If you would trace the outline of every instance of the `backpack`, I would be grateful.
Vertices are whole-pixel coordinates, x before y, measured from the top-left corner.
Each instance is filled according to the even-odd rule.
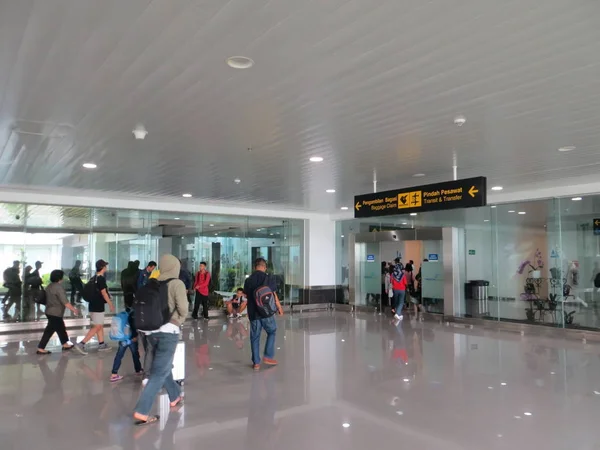
[[[135,327],[139,330],[144,331],[152,331],[157,330],[162,326],[169,322],[173,312],[169,311],[168,298],[168,283],[175,279],[172,278],[161,282],[155,279],[151,279],[137,291],[133,305]]]
[[[277,308],[275,298],[275,294],[269,286],[269,277],[266,277],[263,285],[258,287],[254,292],[254,300],[255,302],[257,315],[262,318],[267,318],[273,316],[277,312]]]
[[[96,276],[93,276],[85,285],[82,292],[82,296],[85,301],[90,302],[96,298],[99,294],[97,287],[97,281]]]
[[[595,276],[594,281],[594,285],[596,288],[600,288],[600,272]]]
[[[122,311],[113,317],[111,321],[111,325],[110,329],[109,336],[111,340],[120,341],[126,341],[130,339],[132,335],[132,331],[129,322],[129,315],[127,311]]]

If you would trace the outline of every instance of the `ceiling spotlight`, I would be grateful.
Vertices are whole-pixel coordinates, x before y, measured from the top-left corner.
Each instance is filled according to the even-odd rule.
[[[348,207],[344,206],[340,208],[342,209],[340,210],[345,210],[343,211],[350,209]]]
[[[182,197],[187,198],[191,198],[192,196],[193,195],[189,193],[186,193],[182,194]]]
[[[424,177],[426,175],[423,173],[417,173],[412,176],[416,178]]]
[[[408,223],[407,222],[403,222],[400,224],[404,225],[408,225]]]
[[[218,236],[218,233],[213,234],[216,236]]]
[[[501,385],[501,386],[505,386],[508,384],[506,382],[502,382]]]
[[[350,426],[350,424],[346,422],[342,424],[343,428],[349,428]]]
[[[532,416],[532,413],[530,412],[524,412],[524,415],[527,416]]]
[[[577,148],[574,146],[563,146],[565,147],[561,147],[557,150],[560,152],[569,152],[574,150]]]
[[[570,200],[574,201],[581,201],[582,199],[582,197],[575,197]]]
[[[513,213],[516,211],[512,210],[509,210],[508,213]]]
[[[484,222],[489,222],[489,219],[484,219]]]
[[[213,227],[216,225],[212,224],[209,224],[209,227]]]
[[[341,235],[341,238],[344,238],[344,235]]]
[[[247,57],[241,56],[233,56],[226,59],[226,64],[235,69],[246,69],[251,68],[254,64],[253,60]]]
[[[520,215],[524,215],[527,213],[525,212],[521,211],[517,213]]]
[[[454,124],[460,127],[461,126],[462,126],[466,123],[466,119],[464,115],[459,115],[454,118]]]
[[[241,183],[241,179],[237,178],[235,180],[234,178],[234,183],[239,184]]]
[[[174,220],[180,220],[180,218],[179,217],[175,217]]]
[[[324,159],[323,158],[318,156],[315,156],[308,159],[312,162],[322,162]]]
[[[496,208],[497,206],[496,205],[492,205],[491,208]]]
[[[503,190],[503,187],[501,186],[495,186],[490,189],[493,191],[499,191]]]
[[[334,189],[328,189],[327,188],[326,193],[334,193],[337,191]]]
[[[84,163],[82,166],[87,169],[96,169],[97,167],[97,165],[93,163]]]
[[[140,124],[139,124],[132,130],[133,136],[134,134],[135,139],[140,140],[144,140],[148,133],[144,126]]]
[[[417,213],[410,213],[410,216],[417,216]]]

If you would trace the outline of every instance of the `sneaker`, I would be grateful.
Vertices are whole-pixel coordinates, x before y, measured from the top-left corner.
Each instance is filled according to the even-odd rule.
[[[278,364],[277,360],[265,357],[263,357],[263,363],[270,366],[274,366]]]
[[[394,319],[397,320],[401,320],[400,317],[402,317],[397,314],[394,314]]]
[[[234,314],[231,314],[227,316],[228,318],[229,319],[233,319],[234,318]]]
[[[111,375],[110,380],[111,383],[116,382],[123,380],[124,377],[120,375],[116,374],[112,374],[114,375]]]
[[[403,315],[399,315],[398,318],[398,320],[402,321],[403,319]]]
[[[142,386],[146,387],[145,386],[147,385],[149,379],[148,378],[144,378],[142,381]]]
[[[74,351],[82,355],[85,355],[89,354],[85,351],[85,345],[82,343],[78,343],[71,347]]]
[[[112,349],[108,344],[104,343],[98,346],[98,351],[111,351]]]
[[[239,319],[243,316],[241,314],[237,313],[235,316],[236,319]]]

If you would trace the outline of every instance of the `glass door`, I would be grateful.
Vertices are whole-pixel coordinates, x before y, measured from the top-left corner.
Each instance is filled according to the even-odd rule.
[[[380,247],[379,242],[374,242],[366,243],[362,242],[360,243],[355,243],[355,278],[356,282],[355,299],[355,305],[360,306],[380,307],[382,286]]]

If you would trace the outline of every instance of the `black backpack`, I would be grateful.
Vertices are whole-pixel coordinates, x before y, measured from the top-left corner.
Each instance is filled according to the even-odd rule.
[[[100,294],[97,287],[97,279],[94,275],[85,285],[82,291],[82,296],[85,301],[90,302],[97,298]]]
[[[594,285],[596,288],[600,288],[600,272],[595,276],[594,281]]]
[[[172,313],[169,309],[168,300],[168,283],[175,279],[173,278],[160,282],[155,279],[150,279],[147,284],[142,287],[137,291],[133,304],[134,318],[134,322],[136,329],[143,331],[153,331],[158,329],[170,321]]]
[[[257,315],[262,318],[267,318],[273,316],[277,312],[277,308],[275,298],[275,294],[269,286],[269,277],[266,277],[263,285],[257,288],[254,292],[254,300],[255,302]]]

